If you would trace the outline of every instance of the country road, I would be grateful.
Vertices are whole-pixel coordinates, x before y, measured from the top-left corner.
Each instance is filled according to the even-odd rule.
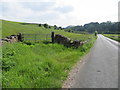
[[[79,67],[78,73],[76,73],[74,77],[76,77],[72,80],[71,80],[70,84],[66,84],[65,88],[66,87],[68,86],[66,85],[70,85],[69,89],[70,88],[118,88],[118,47],[120,47],[118,44],[119,43],[115,41],[103,36],[104,35],[98,35],[98,37],[93,48],[92,48],[90,52],[82,62]]]

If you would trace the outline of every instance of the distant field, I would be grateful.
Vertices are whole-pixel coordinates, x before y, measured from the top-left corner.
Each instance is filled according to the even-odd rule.
[[[112,39],[117,41],[120,42],[120,34],[102,34],[105,36]]]
[[[3,88],[61,88],[64,80],[67,78],[68,74],[71,69],[76,63],[76,62],[80,60],[80,58],[84,56],[90,49],[93,45],[96,39],[97,38],[93,35],[95,34],[78,34],[66,32],[63,31],[65,30],[55,30],[53,29],[55,28],[47,29],[43,28],[45,27],[38,27],[38,25],[23,25],[17,22],[3,21],[3,27],[2,32],[3,38],[12,34],[16,34],[20,32],[25,33],[33,33],[50,34],[52,30],[53,31],[56,33],[54,34],[61,34],[70,38],[73,40],[81,40],[83,41],[88,40],[88,42],[81,47],[77,48],[79,49],[72,48],[68,48],[62,45],[56,44],[52,44],[50,43],[46,44],[42,42],[38,43],[31,43],[31,45],[28,45],[24,43],[20,42],[9,44],[11,43],[5,43],[2,47],[2,57],[3,55],[2,64],[2,70],[3,68],[2,75],[2,82]]]

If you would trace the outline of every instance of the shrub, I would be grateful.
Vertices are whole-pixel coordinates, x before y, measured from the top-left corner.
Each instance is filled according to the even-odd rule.
[[[37,25],[40,27],[43,25],[41,24]]]
[[[94,36],[97,36],[98,32],[96,30],[94,34],[96,35]]]
[[[49,24],[47,24],[42,25],[46,28],[50,27],[47,25]]]

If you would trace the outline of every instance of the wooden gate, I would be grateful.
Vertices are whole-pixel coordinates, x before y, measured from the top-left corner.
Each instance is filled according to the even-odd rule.
[[[51,41],[51,34],[22,34],[23,41],[32,42],[36,42],[47,41]]]

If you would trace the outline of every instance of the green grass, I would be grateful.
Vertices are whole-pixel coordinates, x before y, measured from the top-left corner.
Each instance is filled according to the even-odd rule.
[[[3,38],[10,35],[15,34],[17,34],[21,32],[22,33],[39,33],[43,34],[44,32],[44,34],[49,33],[54,30],[53,28],[49,29],[45,29],[42,25],[42,27],[38,27],[38,25],[34,24],[36,25],[30,25],[32,24],[28,25],[30,24],[26,25],[22,25],[21,23],[17,22],[8,21],[2,20],[2,36]]]
[[[3,88],[61,88],[64,81],[67,77],[69,72],[71,69],[80,59],[82,57],[88,52],[93,45],[96,39],[96,37],[92,34],[77,34],[73,33],[65,32],[62,30],[46,29],[43,27],[39,27],[36,25],[23,25],[17,22],[5,21],[3,21],[3,31],[2,29],[3,37],[4,37],[8,36],[12,34],[16,34],[20,32],[25,33],[38,33],[47,34],[52,32],[50,31],[55,31],[55,34],[61,34],[66,36],[72,39],[73,40],[81,40],[86,41],[84,40],[89,40],[89,42],[88,42],[81,47],[80,47],[76,49],[72,47],[70,48],[68,48],[62,45],[56,44],[52,44],[50,43],[46,44],[42,42],[38,43],[31,43],[30,45],[20,42],[9,44],[11,43],[5,43],[2,47],[2,57],[3,55],[2,62],[2,82]]]
[[[56,35],[57,34],[61,34],[66,36],[72,39],[73,40],[84,40],[82,41],[86,40],[91,39],[93,35],[91,34],[87,35],[87,34],[82,35],[84,34],[78,34],[66,32],[63,31],[65,30],[54,30],[54,28],[52,27],[51,29],[47,29],[42,26],[43,27],[38,27],[38,25],[34,24],[36,25],[32,24],[34,25],[28,24],[29,25],[24,25],[19,22],[15,22],[2,20],[2,38],[6,38],[4,37],[9,36],[13,34],[17,34],[21,32],[21,33],[28,34],[37,34],[35,33],[39,34],[37,33],[42,34],[51,34],[52,31],[54,31]],[[42,38],[44,37],[42,36],[41,36]]]
[[[120,42],[120,34],[102,34],[105,36],[112,39],[117,41]]]
[[[82,47],[80,47],[77,49],[71,48],[67,48],[62,45],[56,44],[40,44],[28,45],[21,43],[7,44],[3,46],[3,79],[2,84],[4,88],[61,88],[62,86],[63,81],[66,79],[69,71],[75,63],[79,60],[81,56],[85,55],[88,50],[92,47],[94,40],[86,44]]]

